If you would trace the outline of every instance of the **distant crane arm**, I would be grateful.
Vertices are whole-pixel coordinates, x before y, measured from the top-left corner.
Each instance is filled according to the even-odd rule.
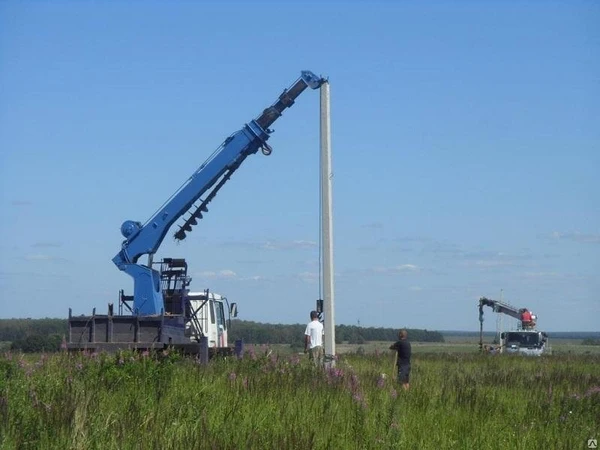
[[[521,320],[521,309],[515,307],[507,303],[499,301],[489,299],[485,297],[480,297],[479,303],[480,321],[483,321],[483,307],[488,306],[492,308],[494,312],[499,313],[505,314],[517,319]]]

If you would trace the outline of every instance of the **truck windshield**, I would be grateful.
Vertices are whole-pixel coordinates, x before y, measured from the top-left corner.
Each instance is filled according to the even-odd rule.
[[[539,345],[539,335],[536,333],[528,333],[512,332],[507,333],[506,341],[509,343],[518,343],[522,346],[530,347]]]

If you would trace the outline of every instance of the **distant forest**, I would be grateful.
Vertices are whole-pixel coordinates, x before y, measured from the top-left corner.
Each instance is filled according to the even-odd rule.
[[[246,343],[261,344],[288,344],[299,347],[303,345],[303,338],[306,324],[296,324],[292,325],[280,324],[266,324],[249,321],[233,320],[229,332],[231,341],[242,338]],[[336,343],[363,344],[369,341],[393,341],[397,340],[398,329],[350,326],[346,325],[337,325],[335,334]],[[442,334],[436,331],[432,331],[416,329],[408,329],[409,339],[416,342],[445,342]]]
[[[10,348],[27,352],[54,351],[59,349],[63,338],[68,332],[68,324],[66,319],[0,319],[0,342],[10,342]],[[287,344],[293,347],[301,347],[303,343],[303,336],[306,324],[268,324],[235,319],[231,321],[231,326],[229,330],[229,341],[233,342],[238,339],[243,339],[245,343],[254,344]],[[369,341],[396,341],[398,329],[386,328],[371,328],[343,325],[337,325],[336,330],[336,343],[364,344]],[[417,342],[444,342],[444,338],[441,332],[415,329],[409,329],[409,340]]]

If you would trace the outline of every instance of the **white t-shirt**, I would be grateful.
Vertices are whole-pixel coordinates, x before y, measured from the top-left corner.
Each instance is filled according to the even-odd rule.
[[[317,320],[312,320],[314,321],[309,322],[305,331],[305,335],[310,337],[310,343],[309,348],[313,348],[317,346],[322,346],[323,344],[322,335],[323,337],[323,324]]]

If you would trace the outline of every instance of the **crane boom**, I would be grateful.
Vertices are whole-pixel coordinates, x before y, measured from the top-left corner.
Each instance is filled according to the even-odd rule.
[[[112,260],[118,268],[134,278],[134,289],[133,312],[140,315],[153,315],[160,314],[164,307],[160,279],[160,273],[152,268],[152,257],[157,251],[172,225],[186,213],[190,214],[174,235],[175,239],[182,240],[207,210],[207,205],[247,157],[261,149],[266,156],[273,151],[267,142],[272,131],[268,128],[281,116],[283,111],[293,105],[296,99],[307,87],[317,90],[325,80],[309,71],[302,71],[299,79],[289,88],[284,90],[275,103],[263,111],[261,115],[227,138],[215,151],[191,176],[173,196],[144,224],[131,220],[125,221],[121,227],[121,232],[125,239],[119,252]],[[139,257],[146,254],[150,257],[148,265],[138,264]],[[205,199],[200,198],[207,193]],[[199,206],[194,205],[200,200]]]
[[[485,297],[481,297],[479,301],[480,321],[483,321],[483,306],[487,306],[492,307],[494,312],[498,313],[502,313],[510,316],[517,319],[521,320],[521,315],[522,309],[513,306],[505,302],[494,300],[489,299]]]

